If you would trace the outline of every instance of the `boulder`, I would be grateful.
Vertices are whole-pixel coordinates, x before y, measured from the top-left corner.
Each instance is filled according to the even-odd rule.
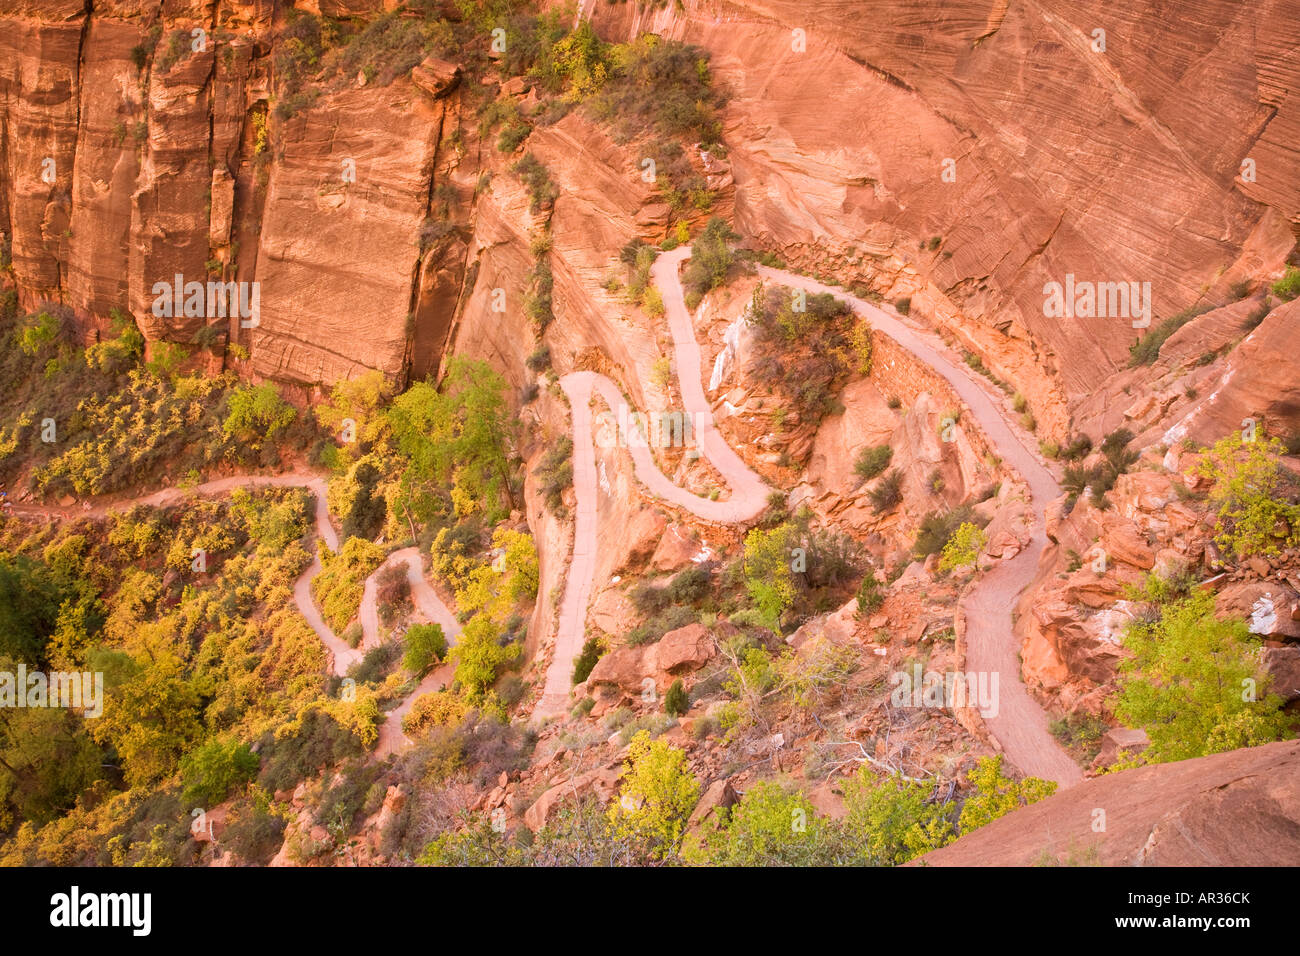
[[[1145,539],[1132,524],[1126,522],[1108,525],[1103,531],[1101,538],[1101,544],[1110,560],[1120,562],[1144,570],[1148,570],[1155,566],[1155,555]]]
[[[1225,585],[1216,594],[1216,612],[1221,617],[1239,617],[1247,619],[1251,633],[1266,637],[1281,638],[1300,638],[1300,622],[1293,617],[1293,610],[1300,602],[1300,597],[1286,585],[1277,582],[1248,581]]]
[[[670,683],[673,678],[697,670],[715,656],[716,650],[712,637],[707,628],[696,622],[669,632],[654,646],[657,677],[660,684]]]
[[[435,57],[428,57],[412,69],[411,78],[413,83],[436,100],[448,95],[457,85],[461,77],[461,70],[458,65]]]
[[[699,538],[689,527],[678,523],[672,523],[666,528],[651,559],[651,564],[654,569],[660,571],[670,571],[686,566],[700,550]]]
[[[1150,742],[1145,730],[1120,727],[1109,729],[1103,736],[1101,747],[1093,766],[1100,767],[1109,766],[1125,755],[1141,753],[1149,746]]]
[[[1285,647],[1266,647],[1262,653],[1262,663],[1273,679],[1268,689],[1270,693],[1275,693],[1288,703],[1300,699],[1300,646],[1287,646]]]
[[[623,771],[621,765],[594,769],[549,788],[526,810],[523,817],[525,826],[535,832],[545,826],[561,803],[588,795],[593,795],[602,803],[608,802]]]
[[[707,822],[718,809],[731,807],[737,803],[739,798],[729,779],[721,779],[713,782],[707,787],[697,803],[688,820],[687,829],[691,830]]]
[[[587,687],[593,690],[602,686],[611,686],[630,694],[640,694],[643,679],[651,668],[647,667],[646,656],[654,648],[650,646],[624,646],[613,649],[597,662],[587,679]]]

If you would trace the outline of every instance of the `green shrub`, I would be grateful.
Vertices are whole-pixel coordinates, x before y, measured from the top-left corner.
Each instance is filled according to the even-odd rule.
[[[1152,743],[1141,758],[1150,763],[1187,759],[1268,742],[1290,736],[1287,716],[1280,711],[1281,699],[1274,695],[1264,696],[1270,678],[1261,671],[1258,655],[1260,642],[1240,619],[1219,620],[1215,613],[1214,595],[1198,590],[1185,599],[1164,605],[1157,621],[1134,620],[1126,629],[1123,644],[1133,655],[1120,662],[1120,691],[1115,713],[1126,725],[1145,729]]]
[[[183,784],[182,799],[187,805],[210,808],[222,802],[234,788],[256,778],[260,765],[260,759],[246,744],[214,738],[180,758],[180,771]]]
[[[363,593],[365,579],[383,563],[385,553],[381,547],[365,539],[353,537],[346,540],[338,553],[331,553],[325,544],[321,542],[321,557],[322,569],[312,581],[311,590],[321,608],[322,616],[336,633],[342,631],[357,613]]]
[[[962,834],[968,833],[1023,806],[1028,806],[1054,793],[1058,786],[1055,782],[1028,776],[1016,782],[1002,772],[1003,756],[999,755],[981,758],[967,776],[970,791],[963,805],[958,824]]]
[[[721,135],[718,111],[723,103],[722,96],[712,87],[707,52],[696,47],[672,41],[648,33],[629,43],[610,50],[608,77],[597,93],[587,101],[587,108],[599,119],[614,124],[619,139],[629,140],[651,132],[663,137],[700,143],[705,149],[718,149]]]
[[[454,678],[468,702],[479,707],[487,702],[488,692],[506,666],[518,658],[523,648],[517,643],[502,645],[499,627],[484,613],[472,618],[466,625],[450,656],[456,666]]]
[[[576,685],[586,680],[603,653],[603,649],[600,639],[594,636],[586,639],[580,654],[575,660],[572,677],[572,683]]]
[[[686,626],[696,620],[696,613],[689,608],[679,605],[670,605],[630,631],[625,638],[627,644],[634,646],[656,642],[670,631]]]
[[[892,459],[892,448],[887,445],[864,447],[859,453],[854,466],[854,470],[858,477],[866,481],[873,479],[886,469]]]
[[[746,536],[744,546],[744,575],[746,588],[765,625],[775,631],[779,626],[780,618],[795,599],[795,586],[790,565],[791,533],[786,525],[768,531],[753,529]]]
[[[739,238],[720,217],[711,218],[692,246],[691,257],[682,275],[682,283],[685,290],[701,296],[723,284],[736,261],[736,257],[731,244]]]
[[[565,435],[556,440],[534,471],[534,475],[540,479],[540,491],[549,509],[556,514],[563,513],[563,492],[572,485],[573,473],[572,458],[573,448],[572,437]]]
[[[1297,481],[1293,473],[1283,467],[1278,457],[1287,451],[1282,442],[1275,438],[1243,442],[1234,434],[1218,441],[1197,464],[1197,473],[1212,481],[1209,497],[1210,505],[1216,511],[1217,525],[1216,543],[1239,559],[1255,555],[1277,555],[1284,548],[1300,544],[1300,504],[1296,504]]]
[[[1282,278],[1271,286],[1272,293],[1285,301],[1290,301],[1300,296],[1300,269],[1292,265],[1288,265]]]
[[[227,399],[227,414],[222,426],[224,432],[227,436],[260,441],[268,439],[293,422],[296,416],[294,408],[282,399],[273,383],[265,382],[259,385],[243,385],[232,391]]]
[[[957,567],[974,564],[986,541],[986,536],[979,526],[970,522],[963,522],[954,531],[944,546],[939,564],[939,571],[947,571]]]
[[[902,500],[901,487],[904,473],[899,469],[893,469],[878,481],[874,488],[870,489],[868,494],[875,512],[879,514],[887,513],[897,506]]]
[[[559,188],[552,182],[548,169],[529,151],[511,169],[523,182],[529,193],[530,199],[530,212],[535,214],[544,209],[549,209],[559,195]]]
[[[748,312],[750,326],[758,343],[748,367],[751,376],[784,399],[797,412],[801,424],[817,424],[837,409],[836,395],[852,374],[854,316],[847,304],[828,294],[807,295],[803,301],[804,311],[796,311],[794,290],[778,286],[767,289],[760,284],[755,290]]]
[[[530,275],[531,287],[525,301],[525,311],[533,322],[534,330],[537,335],[541,336],[554,319],[553,304],[553,274],[548,260],[544,255],[538,258]],[[549,361],[549,350],[546,355]]]
[[[1092,449],[1092,440],[1087,434],[1081,434],[1071,439],[1066,446],[1060,450],[1060,458],[1069,461],[1085,459]]]
[[[690,706],[688,697],[682,681],[679,677],[670,686],[664,697],[664,710],[666,714],[675,717],[679,717],[687,712]]]
[[[914,547],[914,554],[919,559],[942,552],[961,526],[965,524],[977,524],[977,519],[973,510],[969,505],[963,505],[945,512],[937,511],[928,513],[922,520]]]
[[[1130,347],[1129,367],[1134,367],[1154,364],[1164,343],[1176,332],[1193,319],[1212,309],[1208,304],[1190,308],[1158,323]]]
[[[857,594],[857,605],[860,614],[867,615],[872,613],[882,605],[886,597],[873,572],[868,574],[864,577]]]
[[[1063,718],[1051,721],[1048,729],[1064,747],[1080,749],[1085,762],[1091,762],[1100,750],[1101,739],[1109,728],[1106,722],[1099,717],[1083,712],[1074,712]]]
[[[551,354],[548,346],[542,343],[529,356],[526,361],[527,367],[534,372],[539,372],[551,365]]]
[[[239,859],[250,865],[265,865],[282,845],[286,822],[284,818],[270,811],[269,801],[263,798],[242,805],[232,810],[222,837],[222,843],[234,852]]]
[[[401,646],[397,642],[387,641],[366,650],[361,659],[353,664],[346,673],[358,684],[378,684],[383,682],[396,667],[401,656]]]

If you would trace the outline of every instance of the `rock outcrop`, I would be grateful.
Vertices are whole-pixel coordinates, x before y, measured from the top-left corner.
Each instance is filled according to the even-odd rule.
[[[1148,766],[1094,778],[1006,816],[917,861],[924,866],[1023,866],[1066,863],[1130,866],[1292,866],[1300,852],[1300,742],[1286,741],[1186,761]],[[1099,811],[1104,811],[1104,831],[1095,829]]]

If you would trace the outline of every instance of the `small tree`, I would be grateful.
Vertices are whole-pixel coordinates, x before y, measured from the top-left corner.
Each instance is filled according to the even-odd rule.
[[[241,386],[232,391],[228,400],[228,412],[223,424],[223,431],[226,436],[258,441],[272,438],[277,432],[291,424],[297,415],[295,409],[281,398],[274,384],[269,381],[255,386],[247,385]]]
[[[964,522],[957,528],[943,548],[939,566],[939,571],[946,571],[965,565],[974,564],[986,542],[986,536],[979,526],[970,522]]]
[[[581,653],[575,661],[572,677],[572,683],[576,685],[586,680],[602,654],[603,649],[599,637],[588,637],[584,644]]]
[[[688,768],[685,752],[661,740],[651,740],[648,732],[642,730],[631,741],[619,798],[609,806],[609,818],[616,834],[645,839],[652,847],[651,856],[662,859],[675,855],[682,838],[687,820],[699,797],[701,784]]]
[[[451,653],[451,658],[456,664],[454,680],[460,684],[467,700],[478,706],[487,699],[488,691],[496,681],[502,668],[520,655],[521,647],[515,643],[502,647],[498,639],[498,630],[493,621],[485,615],[479,614],[469,621]]]
[[[788,791],[775,781],[761,781],[751,787],[736,806],[720,811],[721,823],[698,842],[688,841],[683,854],[692,863],[715,866],[810,866],[839,863],[840,842],[838,829],[834,823],[819,815],[806,795],[798,791]]]
[[[1249,442],[1230,436],[1218,441],[1197,464],[1196,473],[1213,481],[1209,499],[1211,506],[1217,509],[1218,525],[1217,543],[1240,558],[1256,554],[1276,555],[1280,549],[1300,543],[1300,507],[1288,500],[1291,482],[1277,458],[1286,450],[1277,438]]]
[[[795,587],[791,566],[789,526],[783,525],[768,531],[754,529],[747,534],[744,547],[744,571],[746,588],[766,626],[774,630],[778,629],[781,616],[794,601]]]
[[[1263,696],[1269,679],[1260,672],[1257,655],[1260,642],[1250,634],[1243,620],[1217,620],[1212,594],[1199,591],[1163,607],[1160,619],[1153,623],[1132,622],[1126,630],[1124,644],[1134,655],[1120,664],[1120,692],[1115,714],[1128,725],[1145,729],[1152,743],[1142,756],[1150,763],[1180,760],[1268,742],[1287,736],[1287,718],[1280,712],[1281,700],[1275,695]]]
[[[254,778],[260,766],[260,758],[244,743],[213,739],[181,758],[180,769],[184,787],[182,794],[182,801],[190,806],[211,807],[223,801],[233,788]]]
[[[435,623],[413,625],[406,631],[404,665],[407,670],[416,675],[422,674],[445,657],[448,645],[441,626]]]
[[[885,596],[873,572],[869,572],[864,578],[859,588],[857,596],[858,609],[861,614],[869,614],[875,611],[883,604]]]
[[[720,217],[711,218],[692,246],[692,254],[683,276],[683,284],[688,292],[698,297],[723,284],[735,260],[734,254],[730,244],[739,238]]]
[[[846,831],[859,848],[865,864],[879,866],[897,865],[951,842],[956,836],[950,818],[950,804],[934,801],[934,785],[905,779],[901,775],[877,776],[863,765],[856,776],[847,782],[844,792],[846,814],[843,823]]]

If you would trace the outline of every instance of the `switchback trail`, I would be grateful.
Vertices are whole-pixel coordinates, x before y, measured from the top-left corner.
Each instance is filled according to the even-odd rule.
[[[847,302],[878,331],[890,337],[950,383],[1003,461],[1022,476],[1029,489],[1034,522],[1030,544],[1019,555],[991,569],[966,596],[961,608],[967,622],[967,670],[1000,674],[998,715],[984,719],[991,734],[1020,771],[1069,786],[1083,779],[1080,769],[1051,736],[1046,715],[1021,682],[1016,640],[1009,615],[1017,596],[1034,575],[1045,540],[1043,507],[1061,493],[1053,476],[1017,436],[994,401],[965,365],[936,335],[911,327],[877,306],[807,278],[767,267],[758,267],[762,278],[815,293],[825,292]],[[651,274],[661,293],[672,338],[684,410],[695,422],[698,447],[731,488],[731,496],[722,502],[701,498],[673,483],[659,470],[648,447],[627,442],[636,477],[654,495],[708,521],[733,524],[751,520],[764,510],[770,490],[718,433],[703,386],[701,352],[684,298],[678,269],[690,255],[690,246],[659,255]],[[569,700],[573,664],[584,642],[586,610],[591,597],[599,536],[597,509],[599,492],[592,435],[591,397],[594,391],[614,411],[626,404],[616,384],[602,374],[581,370],[559,380],[570,402],[573,424],[573,481],[576,497],[574,549],[561,606],[554,654],[543,694],[534,711],[535,720],[563,712]]]
[[[343,677],[369,648],[379,645],[379,624],[377,606],[377,576],[387,567],[405,564],[413,602],[424,617],[441,626],[450,648],[461,632],[461,625],[425,579],[418,549],[410,547],[391,552],[380,567],[365,580],[359,616],[364,636],[356,649],[336,635],[323,619],[311,593],[311,583],[322,568],[318,546],[312,547],[312,563],[295,581],[293,591],[296,607],[331,654],[333,674]],[[333,552],[339,549],[338,537],[330,519],[326,499],[327,483],[325,477],[307,472],[290,472],[278,475],[246,475],[230,476],[184,488],[174,487],[134,498],[105,501],[88,507],[22,504],[13,506],[12,512],[55,520],[105,516],[137,505],[168,507],[193,497],[227,493],[238,488],[269,487],[297,487],[313,492],[316,541],[324,541]],[[388,712],[380,729],[377,757],[398,751],[411,744],[401,730],[401,720],[421,694],[451,683],[451,667],[443,664],[426,676],[409,696]]]
[[[1061,493],[1054,477],[1018,437],[985,387],[936,335],[910,326],[878,306],[803,276],[761,266],[757,272],[766,279],[814,293],[828,293],[850,304],[875,330],[890,337],[950,383],[998,454],[1028,485],[1034,522],[1030,544],[1011,560],[998,563],[968,593],[960,605],[967,624],[967,670],[999,674],[998,712],[984,723],[1013,764],[1024,773],[1054,780],[1065,788],[1083,779],[1080,769],[1051,736],[1046,715],[1021,681],[1017,646],[1009,611],[1034,574],[1045,542],[1043,507]],[[670,481],[659,469],[648,446],[628,442],[636,477],[656,496],[713,523],[743,523],[763,512],[770,490],[718,433],[703,387],[701,355],[679,277],[680,266],[690,255],[690,246],[660,255],[651,273],[662,294],[673,343],[684,410],[694,420],[696,444],[732,490],[728,499],[716,501],[697,496]],[[581,649],[596,564],[598,484],[592,435],[591,397],[595,391],[613,411],[626,404],[616,384],[599,373],[582,370],[559,380],[571,404],[573,426],[573,482],[577,499],[574,548],[562,601],[554,653],[533,718],[542,718],[563,712],[570,696],[572,667]],[[260,485],[309,488],[314,494],[317,537],[336,549],[339,544],[325,504],[325,479],[313,474],[291,473],[275,476],[230,476],[185,489],[171,488],[138,498],[101,504],[89,509],[17,504],[13,511],[53,518],[100,515],[138,503],[162,507],[192,496]],[[351,648],[328,628],[311,597],[310,583],[322,566],[314,549],[312,564],[294,584],[295,603],[333,656],[333,671],[340,676],[379,640],[374,574],[365,584],[360,616],[364,637],[360,649]],[[406,563],[414,602],[425,617],[442,625],[450,646],[461,631],[457,621],[424,579],[417,550],[409,548],[391,554],[383,564]],[[388,714],[380,734],[380,754],[408,746],[399,723],[419,694],[451,682],[445,665],[426,676],[414,693]]]
[[[1054,477],[1011,428],[996,402],[968,366],[934,334],[911,327],[876,305],[802,276],[761,266],[757,270],[763,278],[815,293],[828,293],[846,302],[868,321],[874,331],[884,333],[943,377],[955,390],[996,452],[1027,484],[1034,521],[1029,545],[1013,558],[996,564],[968,593],[960,606],[966,620],[966,671],[999,674],[997,715],[983,718],[987,728],[1013,764],[1026,774],[1056,781],[1063,788],[1082,781],[1082,771],[1049,732],[1047,715],[1031,696],[1021,678],[1019,647],[1010,618],[1017,597],[1034,577],[1046,541],[1044,508],[1062,493]]]
[[[702,385],[702,358],[677,274],[680,263],[690,256],[689,246],[658,256],[651,273],[662,294],[672,336],[684,411],[693,424],[695,442],[730,488],[732,494],[725,500],[704,499],[678,486],[661,472],[647,444],[626,442],[636,476],[652,494],[709,521],[731,524],[750,520],[765,510],[770,490],[729,445],[718,431]],[[593,584],[598,536],[596,513],[599,493],[591,424],[590,401],[594,390],[613,411],[626,404],[616,384],[607,377],[589,370],[566,375],[559,381],[569,400],[573,424],[573,481],[576,497],[574,548],[561,605],[553,659],[548,669],[544,691],[534,710],[535,719],[562,713],[570,696],[572,669],[585,639],[585,618]]]

